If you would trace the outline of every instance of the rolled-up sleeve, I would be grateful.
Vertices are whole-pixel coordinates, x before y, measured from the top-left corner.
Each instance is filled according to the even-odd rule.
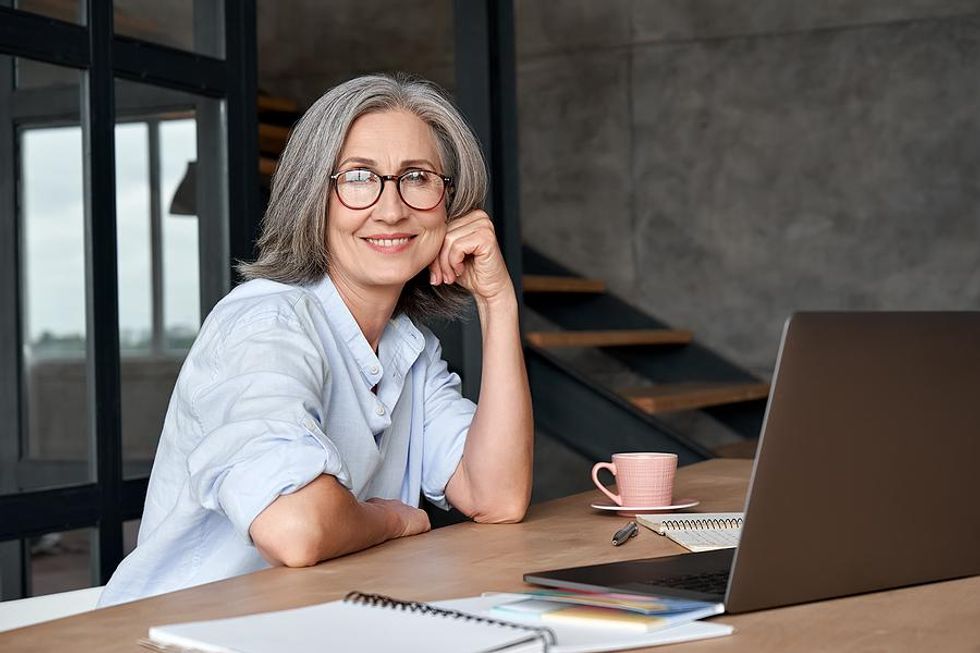
[[[424,355],[427,363],[423,405],[424,417],[422,488],[424,494],[430,501],[444,509],[450,508],[445,496],[445,488],[457,468],[462,457],[468,431],[476,410],[476,405],[461,395],[461,383],[458,375],[449,371],[441,355],[441,346],[437,338],[428,329],[422,329],[425,339]]]
[[[321,428],[325,422],[322,403],[323,389],[331,373],[310,322],[301,314],[277,313],[250,320],[247,325],[237,325],[213,351],[212,378],[191,397],[192,413],[200,426],[202,437],[187,458],[191,495],[205,508],[225,515],[242,538],[251,543],[249,528],[255,517],[279,496],[297,491],[322,474],[333,475],[348,488],[351,480],[339,450]]]

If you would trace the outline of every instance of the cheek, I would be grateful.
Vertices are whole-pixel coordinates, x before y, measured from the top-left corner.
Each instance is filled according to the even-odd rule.
[[[345,236],[349,236],[355,232],[363,222],[363,218],[354,213],[341,205],[339,205],[334,198],[329,204],[326,222],[327,243],[332,241],[341,242]]]
[[[426,254],[431,256],[434,259],[438,254],[445,239],[448,228],[444,221],[440,224],[436,225],[428,231],[430,236],[428,239]]]

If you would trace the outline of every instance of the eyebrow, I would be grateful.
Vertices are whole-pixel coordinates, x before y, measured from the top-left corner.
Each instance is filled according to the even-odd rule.
[[[427,166],[432,170],[436,170],[436,165],[432,162],[426,159],[413,159],[406,160],[401,163],[400,169],[403,170],[407,168],[423,166]],[[360,157],[349,157],[338,165],[338,168],[342,168],[349,163],[360,164],[377,168],[378,164],[376,160]]]

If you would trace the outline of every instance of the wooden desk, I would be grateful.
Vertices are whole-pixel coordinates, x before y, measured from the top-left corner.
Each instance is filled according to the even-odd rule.
[[[677,553],[684,549],[641,527],[638,537],[618,548],[610,545],[610,536],[625,519],[592,511],[587,505],[600,497],[595,491],[534,506],[525,522],[515,525],[458,524],[425,535],[393,541],[378,547],[306,569],[277,568],[103,610],[0,634],[0,651],[116,651],[133,653],[142,650],[135,644],[151,625],[238,615],[287,608],[338,599],[351,589],[383,593],[404,599],[433,600],[470,596],[485,591],[510,591],[523,589],[522,574],[527,571]],[[714,619],[736,626],[736,634],[725,638],[650,649],[658,651],[876,651],[980,651],[980,577],[735,616],[721,616]],[[680,469],[677,481],[677,496],[701,498],[703,511],[741,510],[750,470],[750,460],[714,460]]]

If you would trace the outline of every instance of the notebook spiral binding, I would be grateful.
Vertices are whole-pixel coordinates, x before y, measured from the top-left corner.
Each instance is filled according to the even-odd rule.
[[[742,518],[730,518],[728,519],[687,519],[667,520],[661,521],[663,528],[675,530],[706,529],[729,529],[740,528],[743,522]]]
[[[356,604],[395,609],[429,615],[475,622],[527,631],[533,635],[529,641],[536,639],[541,642],[543,652],[547,653],[551,646],[557,643],[556,635],[552,629],[545,627],[538,627],[489,618],[449,609],[438,608],[422,602],[397,600],[384,595],[365,593],[357,591],[351,591],[345,596],[344,601]]]

